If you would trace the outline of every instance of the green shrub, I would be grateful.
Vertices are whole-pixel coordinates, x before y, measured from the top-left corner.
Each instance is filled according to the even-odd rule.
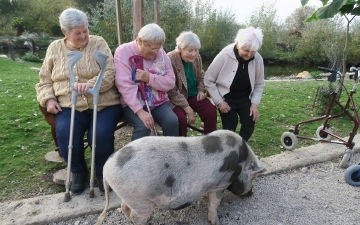
[[[31,54],[26,54],[28,55],[23,55],[25,56],[21,57],[22,60],[30,62],[42,62],[42,61],[38,56]]]
[[[321,71],[311,71],[310,74],[313,78],[316,78],[320,76],[323,72]]]
[[[335,92],[336,86],[332,84],[334,83],[329,82],[328,83],[318,87],[314,101],[313,110],[314,108],[314,113],[321,116],[326,114],[328,108],[332,97],[331,93]],[[337,112],[338,110],[338,106],[334,105],[330,114],[333,114]],[[339,100],[340,96],[338,93],[337,99]]]

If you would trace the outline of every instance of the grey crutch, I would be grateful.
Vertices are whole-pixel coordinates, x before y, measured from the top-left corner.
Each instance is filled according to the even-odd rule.
[[[79,51],[74,51],[67,53],[68,60],[68,67],[72,92],[71,102],[72,104],[71,111],[70,132],[68,150],[67,173],[65,186],[66,188],[65,198],[64,201],[66,202],[71,200],[69,192],[70,188],[70,183],[71,163],[72,159],[73,139],[75,108],[77,101],[77,96],[80,95],[74,88],[75,81],[75,77],[73,73],[73,68],[76,63],[81,59],[82,55]],[[106,65],[106,61],[109,56],[99,51],[95,51],[94,56],[100,66],[101,70],[97,80],[92,88],[89,88],[85,94],[91,94],[93,97],[94,110],[93,117],[92,149],[91,170],[90,187],[90,191],[89,195],[92,199],[94,196],[94,169],[95,159],[96,137],[96,131],[97,111],[97,107],[99,99],[99,92],[102,81],[104,74]]]

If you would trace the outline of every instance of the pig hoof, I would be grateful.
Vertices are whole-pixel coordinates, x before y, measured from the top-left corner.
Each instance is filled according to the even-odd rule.
[[[253,193],[252,188],[245,196],[249,197],[253,195]]]

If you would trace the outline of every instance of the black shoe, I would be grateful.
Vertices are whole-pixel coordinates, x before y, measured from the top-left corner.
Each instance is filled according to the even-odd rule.
[[[73,173],[72,171],[72,177],[71,192],[75,195],[81,194],[85,189],[85,184],[87,176],[87,169],[85,169],[76,173]]]
[[[99,190],[103,193],[105,192],[103,180],[103,177],[101,176],[97,176],[98,186],[99,186]],[[112,189],[110,186],[109,189],[110,193],[112,190]]]

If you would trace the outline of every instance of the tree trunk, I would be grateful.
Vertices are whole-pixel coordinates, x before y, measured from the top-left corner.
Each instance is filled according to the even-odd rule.
[[[340,82],[343,83],[345,78],[346,73],[347,55],[348,42],[349,32],[349,28],[351,21],[356,17],[354,16],[349,20],[347,16],[345,14],[345,17],[348,22],[346,28],[346,36],[345,45],[343,51],[343,60],[342,77],[340,78]],[[341,95],[342,91],[342,86],[340,86],[340,89],[338,91],[339,96]]]
[[[133,3],[133,39],[136,39],[138,35],[139,31],[144,25],[144,19],[143,0],[134,0]]]
[[[15,25],[16,32],[16,36],[18,36],[22,35],[22,34],[24,30],[24,26],[22,25],[17,25],[16,27]]]
[[[160,25],[160,4],[159,0],[154,0],[154,22],[159,25]]]
[[[122,18],[121,9],[120,0],[115,0],[116,4],[116,14],[117,24],[118,40],[118,45],[121,45],[123,43],[123,39],[122,24]]]

